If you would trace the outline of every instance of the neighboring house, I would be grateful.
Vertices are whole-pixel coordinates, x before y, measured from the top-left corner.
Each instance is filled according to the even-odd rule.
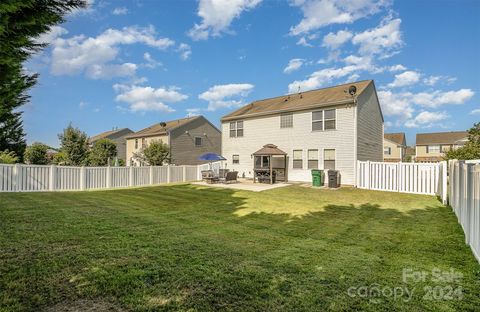
[[[418,133],[416,136],[416,149],[415,162],[435,162],[442,161],[447,151],[461,147],[468,141],[468,131],[458,131],[456,132],[423,133]]]
[[[115,142],[117,150],[117,155],[118,159],[125,161],[126,159],[126,141],[125,137],[134,132],[128,128],[124,128],[120,129],[117,128],[112,130],[104,132],[89,138],[89,143],[92,147],[94,143],[101,139],[109,139]]]
[[[407,146],[405,151],[405,155],[404,160],[406,162],[413,162],[415,158],[415,147]]]
[[[169,146],[172,159],[172,164],[179,165],[194,165],[204,163],[206,161],[199,161],[198,157],[203,154],[209,152],[220,154],[221,150],[221,132],[203,116],[192,117],[158,123],[127,136],[127,166],[140,166],[145,165],[136,160],[133,154],[139,152],[153,141],[161,141]]]
[[[406,144],[405,133],[384,133],[384,149],[383,153],[385,162],[399,162],[404,161],[406,148],[407,148]]]
[[[222,118],[222,155],[228,160],[228,168],[234,170],[247,177],[253,177],[254,159],[252,154],[267,144],[274,144],[281,150],[287,153],[287,169],[278,170],[277,176],[290,181],[311,181],[311,169],[334,169],[340,171],[342,184],[353,185],[355,181],[357,160],[383,161],[383,118],[374,83],[371,79],[332,87],[276,97],[253,102],[227,115]],[[356,87],[355,100],[347,91],[352,86]],[[280,159],[277,164],[272,161],[273,169],[285,167]],[[257,161],[264,167],[268,167],[267,158]]]

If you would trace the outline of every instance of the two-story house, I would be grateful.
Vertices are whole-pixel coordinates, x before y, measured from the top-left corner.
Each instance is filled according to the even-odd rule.
[[[127,166],[139,166],[144,165],[139,160],[134,157],[134,154],[139,152],[153,141],[158,141],[168,144],[173,165],[194,165],[204,163],[204,161],[199,161],[198,157],[203,154],[209,152],[220,154],[221,150],[221,135],[220,130],[211,123],[203,116],[192,117],[157,123],[151,126],[127,136]]]
[[[239,172],[240,176],[253,177],[254,153],[265,145],[272,144],[287,154],[285,172],[279,172],[284,179],[290,181],[311,181],[311,169],[334,169],[340,171],[342,184],[353,185],[355,181],[357,160],[383,161],[383,117],[373,80],[367,80],[321,89],[270,98],[253,102],[227,115],[222,118],[222,155],[228,160],[228,168]],[[265,162],[268,158],[254,161]],[[283,162],[280,158],[278,166]]]
[[[407,148],[406,144],[405,133],[384,133],[384,162],[399,162],[404,161],[406,149]]]
[[[423,133],[419,133],[416,135],[415,160],[417,162],[435,162],[442,161],[447,151],[461,147],[468,141],[468,131],[456,131],[454,132]]]
[[[89,145],[92,146],[100,139],[110,139],[115,143],[117,151],[117,157],[125,162],[126,158],[126,136],[134,132],[128,128],[123,128],[121,129],[115,128],[113,129],[96,135],[89,138]]]

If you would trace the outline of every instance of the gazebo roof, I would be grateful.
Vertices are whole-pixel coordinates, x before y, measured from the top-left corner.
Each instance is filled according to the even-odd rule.
[[[273,144],[266,144],[259,150],[252,154],[255,155],[286,155],[288,154],[281,150],[275,145]]]

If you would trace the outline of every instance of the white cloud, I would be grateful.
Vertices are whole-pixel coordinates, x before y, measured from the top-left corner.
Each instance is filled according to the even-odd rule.
[[[188,108],[187,110],[186,108],[187,116],[188,117],[196,116],[200,115],[201,109],[199,108]]]
[[[208,101],[208,106],[207,110],[212,111],[222,108],[228,108],[235,107],[239,106],[243,104],[243,98],[247,96],[253,89],[255,85],[243,83],[245,84],[235,84],[215,85],[199,95],[198,98],[203,100]]]
[[[126,15],[128,13],[128,9],[125,7],[119,7],[115,8],[112,12],[113,15]]]
[[[188,35],[194,40],[205,40],[212,36],[219,36],[223,33],[228,33],[230,25],[234,19],[239,17],[243,12],[255,8],[262,0],[200,0],[197,14],[202,18],[201,24],[195,24],[192,29],[189,30]]]
[[[400,64],[396,64],[398,65],[393,65],[389,67],[388,68],[389,71],[392,72],[405,71],[407,68],[404,66]]]
[[[96,37],[75,36],[67,39],[56,39],[53,44],[51,71],[54,75],[71,75],[85,72],[89,77],[94,78],[101,76],[103,78],[110,78],[117,74],[121,75],[134,74],[133,67],[130,63],[120,64],[110,64],[118,55],[120,51],[119,45],[128,45],[140,43],[162,50],[174,45],[174,41],[168,38],[158,38],[153,26],[145,28],[130,26],[120,30],[116,29],[109,29]],[[104,74],[100,75],[92,74],[100,71],[109,73],[113,76],[108,77]]]
[[[68,34],[68,30],[62,27],[58,26],[52,26],[48,32],[44,33],[38,37],[35,41],[36,43],[49,44],[51,43],[58,38],[65,34]]]
[[[124,77],[131,76],[135,75],[137,69],[137,65],[132,63],[125,63],[123,64],[115,64],[111,65],[99,64],[94,64],[88,67],[85,73],[88,78],[95,79],[109,79],[112,77]]]
[[[284,69],[283,72],[286,73],[290,73],[299,69],[304,64],[304,60],[303,59],[295,58],[296,59],[291,59],[288,64]]]
[[[322,46],[325,47],[332,49],[336,49],[348,41],[353,37],[353,34],[349,31],[345,30],[341,30],[336,33],[331,32],[324,37],[323,40]]]
[[[407,94],[411,99],[412,102],[421,106],[432,108],[435,108],[440,106],[449,104],[458,105],[463,104],[467,101],[472,98],[475,92],[470,89],[461,89],[456,91],[442,91],[438,90],[430,92],[422,92],[414,94],[408,93]]]
[[[81,109],[85,108],[88,104],[88,103],[84,101],[80,101],[79,106],[80,110]]]
[[[144,60],[148,63],[144,64],[145,67],[150,68],[152,69],[157,67],[158,66],[162,66],[162,63],[157,61],[152,57],[150,53],[146,52],[145,52],[143,56]]]
[[[442,121],[449,118],[449,115],[445,112],[437,112],[421,111],[415,118],[408,120],[404,123],[407,128],[415,128],[420,127],[427,128],[431,127],[435,125],[435,123]]]
[[[306,47],[313,47],[313,45],[309,43],[305,37],[301,37],[297,42],[296,44],[299,45]]]
[[[447,84],[449,84],[457,80],[455,79],[457,78],[445,76],[436,76],[432,75],[423,79],[424,84],[429,86],[433,86],[439,82],[443,82]]]
[[[395,75],[395,80],[391,83],[387,85],[392,88],[395,87],[402,87],[411,85],[417,83],[420,79],[420,74],[414,71],[406,71],[402,73]]]
[[[303,13],[303,18],[300,23],[290,29],[290,35],[298,35],[310,32],[325,26],[332,24],[344,24],[351,23],[359,19],[376,13],[380,11],[380,9],[389,5],[391,1],[359,0],[294,0],[291,5],[300,7]]]
[[[118,94],[115,99],[117,101],[127,103],[130,111],[135,112],[155,111],[170,112],[176,111],[166,104],[179,102],[188,98],[188,96],[180,93],[180,89],[174,86],[155,88],[149,86],[145,87],[134,85],[130,85],[115,84],[113,87]]]
[[[408,97],[403,96],[399,94],[392,93],[391,91],[384,91],[382,90],[377,92],[379,99],[380,104],[382,108],[382,111],[385,116],[398,116],[401,120],[405,120],[411,118],[413,114],[414,109]]]
[[[473,109],[470,113],[470,115],[479,114],[480,114],[480,109]]]
[[[177,50],[180,54],[180,58],[183,60],[186,60],[190,58],[192,52],[191,49],[190,45],[189,45],[185,43],[181,43],[178,48]]]
[[[380,54],[384,59],[391,56],[396,52],[391,52],[403,45],[402,37],[400,29],[401,19],[390,19],[390,17],[383,20],[380,25],[376,27],[357,34],[352,39],[352,43],[359,46],[359,53],[366,55]]]

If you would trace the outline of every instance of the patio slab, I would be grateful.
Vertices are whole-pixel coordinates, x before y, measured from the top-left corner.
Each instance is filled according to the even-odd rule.
[[[237,183],[223,184],[221,183],[209,184],[205,182],[194,182],[191,184],[213,187],[232,189],[244,190],[248,191],[259,192],[272,189],[288,186],[292,184],[286,183],[277,183],[273,184],[257,183],[253,183],[253,180],[239,179]]]

